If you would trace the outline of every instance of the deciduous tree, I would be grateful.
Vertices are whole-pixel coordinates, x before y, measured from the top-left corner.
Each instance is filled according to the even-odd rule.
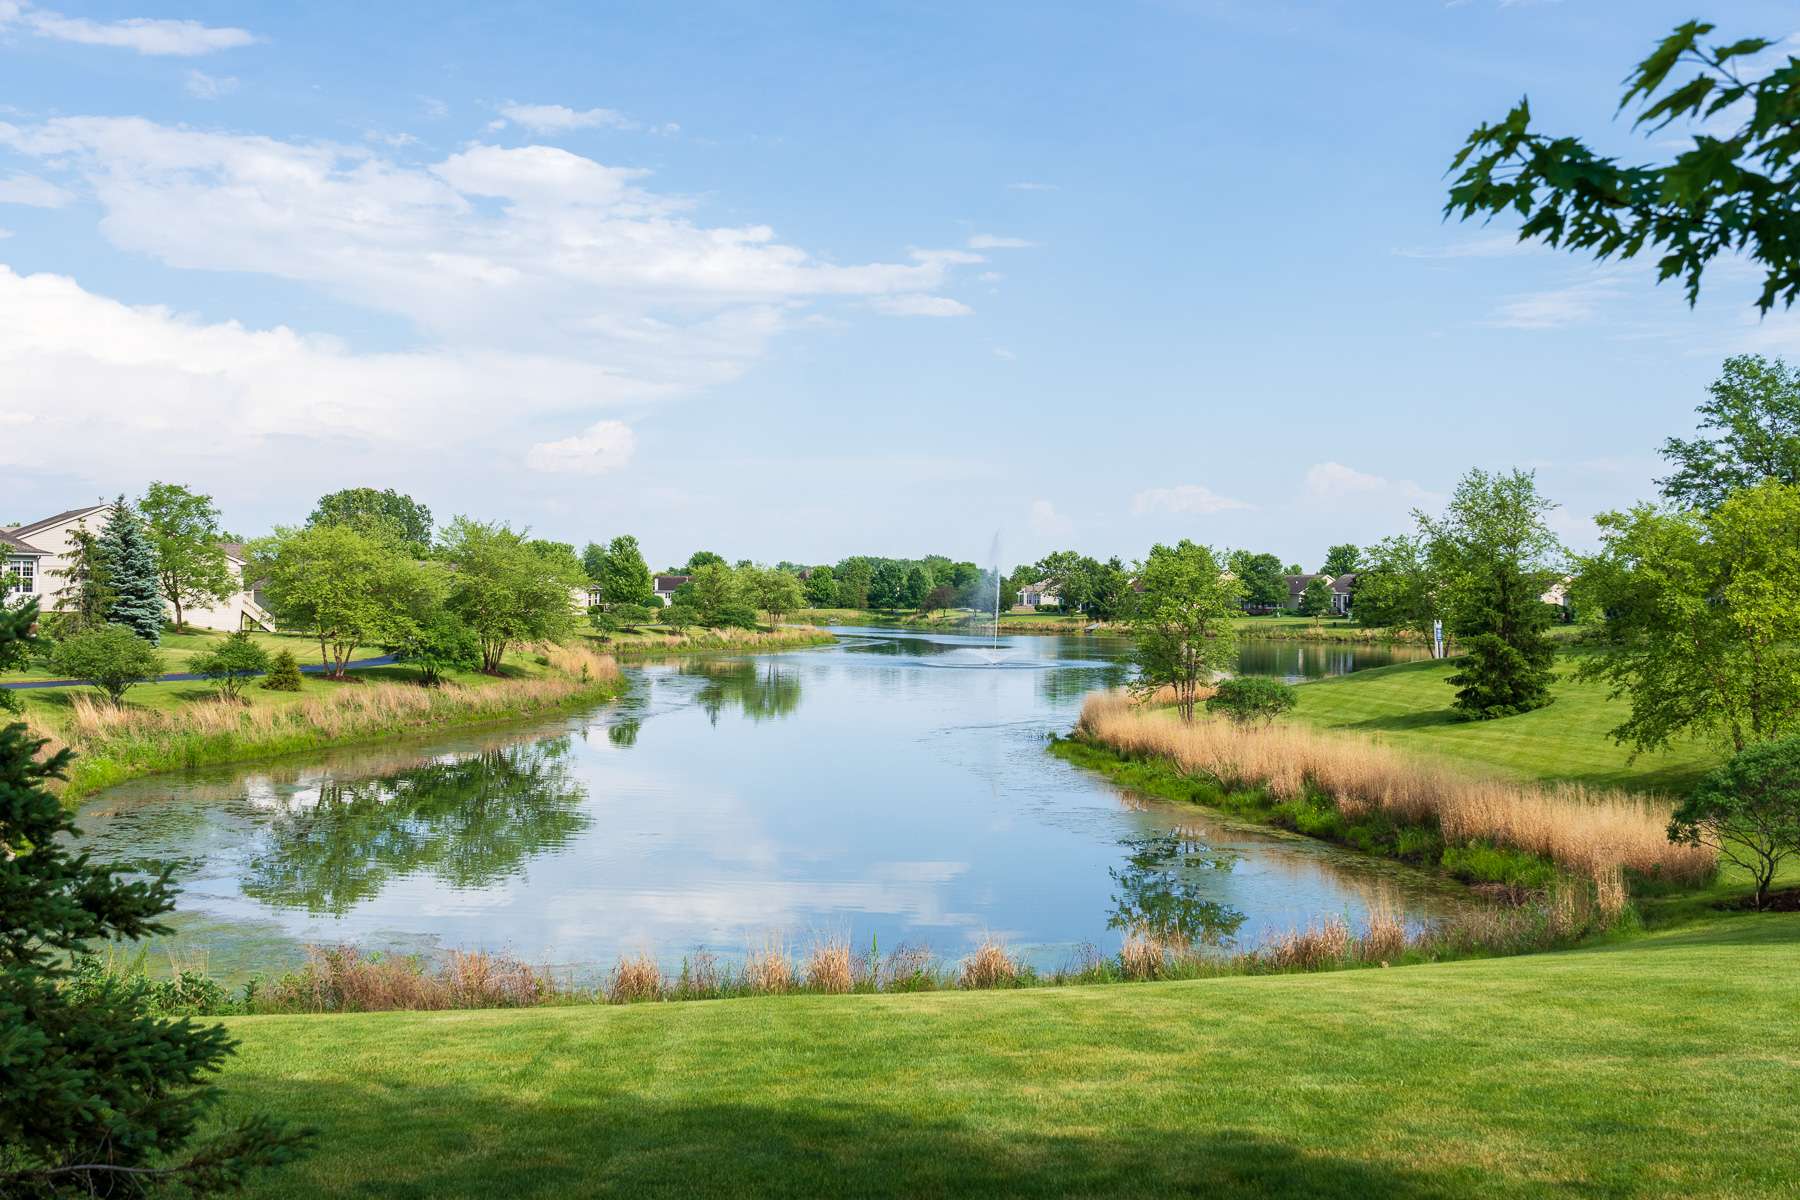
[[[218,644],[190,660],[189,670],[217,682],[224,697],[231,700],[239,699],[244,685],[251,678],[268,670],[270,665],[269,654],[245,631],[238,631],[226,637]]]
[[[322,497],[309,518],[309,525],[346,525],[406,544],[415,556],[424,556],[432,543],[433,523],[430,509],[407,495],[390,488],[378,490],[367,486],[339,490]]]
[[[471,630],[481,645],[481,668],[490,674],[498,671],[507,648],[517,642],[568,637],[575,625],[570,591],[581,584],[579,567],[559,554],[546,553],[534,548],[524,534],[499,523],[482,523],[459,516],[443,531],[442,556],[450,571],[446,606]]]
[[[421,614],[429,612],[445,592],[440,571],[429,570],[413,559],[407,546],[381,531],[367,532],[347,524],[317,524],[299,528],[278,528],[275,534],[252,544],[252,568],[262,581],[269,607],[283,627],[304,632],[319,643],[322,667],[340,679],[357,646],[400,644],[411,635]]]
[[[1689,440],[1669,438],[1660,452],[1676,470],[1658,483],[1665,497],[1682,506],[1715,509],[1734,491],[1770,479],[1790,485],[1800,484],[1800,369],[1791,368],[1781,359],[1770,360],[1756,355],[1741,355],[1726,359],[1719,378],[1708,387],[1710,398],[1699,406],[1701,430],[1713,433]]]
[[[79,632],[57,643],[50,655],[51,669],[62,677],[89,681],[104,692],[114,705],[122,704],[127,690],[137,684],[154,680],[164,671],[164,660],[136,631],[119,624],[105,624]]]
[[[1352,543],[1342,543],[1329,547],[1322,570],[1326,574],[1333,577],[1357,571],[1360,555],[1360,548]]]
[[[1211,549],[1184,539],[1174,547],[1154,545],[1139,574],[1142,587],[1132,618],[1135,643],[1134,659],[1140,671],[1136,685],[1145,695],[1164,686],[1172,687],[1182,720],[1193,720],[1198,689],[1218,671],[1235,662],[1236,651],[1234,619],[1240,607],[1241,583],[1226,574]]]
[[[1723,766],[1710,773],[1670,818],[1669,838],[1678,843],[1711,846],[1725,859],[1744,869],[1753,879],[1755,908],[1766,908],[1772,882],[1783,860],[1800,855],[1800,738],[1748,746]]]
[[[138,505],[148,527],[157,558],[161,593],[172,609],[176,629],[183,629],[185,609],[224,601],[238,588],[222,548],[218,509],[210,496],[199,494],[177,483],[152,482]]]
[[[601,585],[602,602],[609,607],[616,605],[648,606],[656,603],[653,580],[636,538],[629,535],[620,535],[611,540],[601,559],[599,581]]]

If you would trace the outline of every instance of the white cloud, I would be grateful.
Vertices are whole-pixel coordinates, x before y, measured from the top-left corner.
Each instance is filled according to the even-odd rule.
[[[635,449],[637,439],[630,427],[618,420],[603,420],[592,425],[581,435],[533,445],[527,455],[526,464],[533,470],[556,473],[599,474],[628,465]]]
[[[1006,186],[1011,190],[1022,191],[1053,191],[1058,190],[1058,185],[1048,183],[1027,181],[1012,182]]]
[[[1036,499],[1030,504],[1029,521],[1033,533],[1041,537],[1063,537],[1073,532],[1073,522],[1057,512],[1053,503],[1046,499]]]
[[[1018,358],[1015,352],[1005,347],[995,346],[991,349],[995,356],[1006,361],[1014,361]]]
[[[1520,241],[1515,233],[1497,232],[1462,239],[1438,246],[1397,248],[1392,252],[1401,257],[1417,259],[1447,259],[1511,257],[1549,253],[1548,249],[1536,241]]]
[[[184,87],[188,94],[199,99],[211,100],[235,92],[239,86],[239,80],[233,76],[216,77],[195,69],[190,69],[185,78]]]
[[[1431,492],[1408,480],[1396,480],[1357,470],[1337,461],[1327,461],[1310,466],[1305,474],[1304,485],[1309,496],[1320,500],[1345,502],[1360,498],[1373,498],[1431,505],[1443,499],[1439,494]]]
[[[355,353],[334,339],[303,335],[287,328],[248,329],[234,322],[203,323],[158,307],[132,307],[87,291],[69,278],[46,274],[21,276],[0,265],[0,423],[24,414],[36,419],[0,441],[0,465],[37,471],[52,463],[75,469],[70,447],[80,445],[79,467],[96,481],[137,475],[148,460],[165,470],[281,494],[285,482],[302,497],[327,458],[335,471],[429,463],[448,477],[460,470],[489,469],[494,452],[522,453],[533,434],[551,431],[572,411],[654,400],[668,390],[573,358],[458,347],[398,353]]]
[[[35,207],[52,208],[60,207],[68,203],[74,198],[71,192],[47,180],[32,175],[17,174],[0,179],[0,204],[12,204]]]
[[[1526,330],[1550,329],[1593,320],[1607,304],[1628,293],[1622,281],[1609,272],[1561,287],[1513,296],[1499,306],[1494,315],[1485,323],[1495,327]]]
[[[39,36],[72,43],[128,49],[145,56],[197,56],[252,44],[260,39],[242,28],[208,26],[196,21],[142,18],[103,21],[65,16],[57,12],[24,4],[0,4],[0,28],[17,23]]]
[[[1203,485],[1183,484],[1170,487],[1149,489],[1139,492],[1133,499],[1132,508],[1133,514],[1168,513],[1209,515],[1232,510],[1247,510],[1255,507],[1244,501],[1220,495]]]
[[[988,234],[975,234],[968,238],[967,245],[975,250],[990,249],[1028,248],[1036,247],[1038,243],[1015,237],[1007,237]]]
[[[889,297],[879,297],[871,302],[874,308],[890,315],[904,316],[953,317],[971,315],[974,311],[965,304],[951,298],[921,294],[903,294]]]
[[[510,101],[499,109],[503,117],[535,133],[556,133],[588,128],[609,128],[628,131],[642,128],[639,123],[612,109],[596,108],[578,111],[562,105],[523,104]],[[505,121],[492,123],[489,128],[504,127]]]

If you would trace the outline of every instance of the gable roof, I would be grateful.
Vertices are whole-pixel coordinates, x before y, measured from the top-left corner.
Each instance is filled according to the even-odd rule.
[[[691,580],[692,576],[687,574],[662,573],[653,577],[653,589],[660,591],[672,591]]]
[[[0,531],[0,545],[4,546],[8,553],[13,556],[25,556],[44,557],[47,553],[30,545],[9,531]]]
[[[109,503],[103,503],[65,511],[29,524],[13,527],[5,532],[15,537],[26,538],[32,534],[66,522],[102,511],[111,507]]]

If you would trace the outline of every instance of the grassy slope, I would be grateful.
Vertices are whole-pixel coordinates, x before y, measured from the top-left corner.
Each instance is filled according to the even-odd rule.
[[[1688,744],[1667,753],[1645,754],[1630,762],[1628,751],[1612,741],[1610,731],[1628,715],[1625,702],[1608,700],[1604,684],[1579,683],[1569,678],[1572,660],[1566,653],[1559,660],[1554,703],[1543,709],[1498,721],[1466,722],[1456,720],[1449,706],[1455,691],[1445,680],[1455,669],[1455,660],[1418,662],[1370,670],[1308,684],[1298,689],[1297,718],[1324,727],[1374,735],[1399,747],[1441,754],[1539,779],[1567,779],[1591,785],[1674,792],[1685,790],[1719,758],[1711,746]]]
[[[273,1110],[323,1127],[316,1156],[252,1189],[259,1196],[361,1195],[391,1197],[793,1194],[881,1195],[1608,1196],[1800,1196],[1785,1150],[1800,1138],[1800,1111],[1791,1103],[1800,1027],[1791,981],[1800,970],[1800,915],[1736,919],[1572,953],[1346,973],[1018,992],[832,997],[436,1014],[241,1018],[230,1023],[244,1050],[225,1078],[231,1108]]]
[[[188,672],[192,658],[218,646],[228,635],[221,632],[196,630],[183,633],[165,632],[157,649],[164,661],[164,673]],[[272,654],[286,648],[303,666],[320,663],[318,641],[299,635],[266,633],[253,630],[250,638]],[[0,682],[61,678],[57,673],[40,664],[34,664],[29,670],[0,674]],[[378,647],[359,647],[352,655],[353,660],[380,656],[387,652]]]

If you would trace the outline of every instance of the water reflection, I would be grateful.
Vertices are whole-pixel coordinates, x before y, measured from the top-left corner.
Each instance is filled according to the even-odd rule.
[[[1116,887],[1108,928],[1141,932],[1169,944],[1217,946],[1235,934],[1245,921],[1246,913],[1214,899],[1218,875],[1232,871],[1242,856],[1230,851],[1217,851],[1203,841],[1178,831],[1121,839],[1120,844],[1130,849],[1124,864],[1109,870]]]
[[[434,762],[385,777],[348,781],[330,780],[283,798],[259,834],[257,849],[247,860],[240,886],[244,895],[273,905],[301,908],[310,913],[340,915],[377,894],[394,878],[422,874],[457,889],[482,888],[521,872],[527,860],[562,847],[589,825],[591,818],[582,809],[586,788],[569,772],[567,736]]]
[[[751,659],[691,662],[683,665],[680,674],[703,676],[707,682],[694,695],[714,727],[718,724],[720,713],[729,706],[737,709],[752,721],[759,722],[788,716],[799,707],[801,692],[799,673],[781,665],[776,658],[760,660]]]

